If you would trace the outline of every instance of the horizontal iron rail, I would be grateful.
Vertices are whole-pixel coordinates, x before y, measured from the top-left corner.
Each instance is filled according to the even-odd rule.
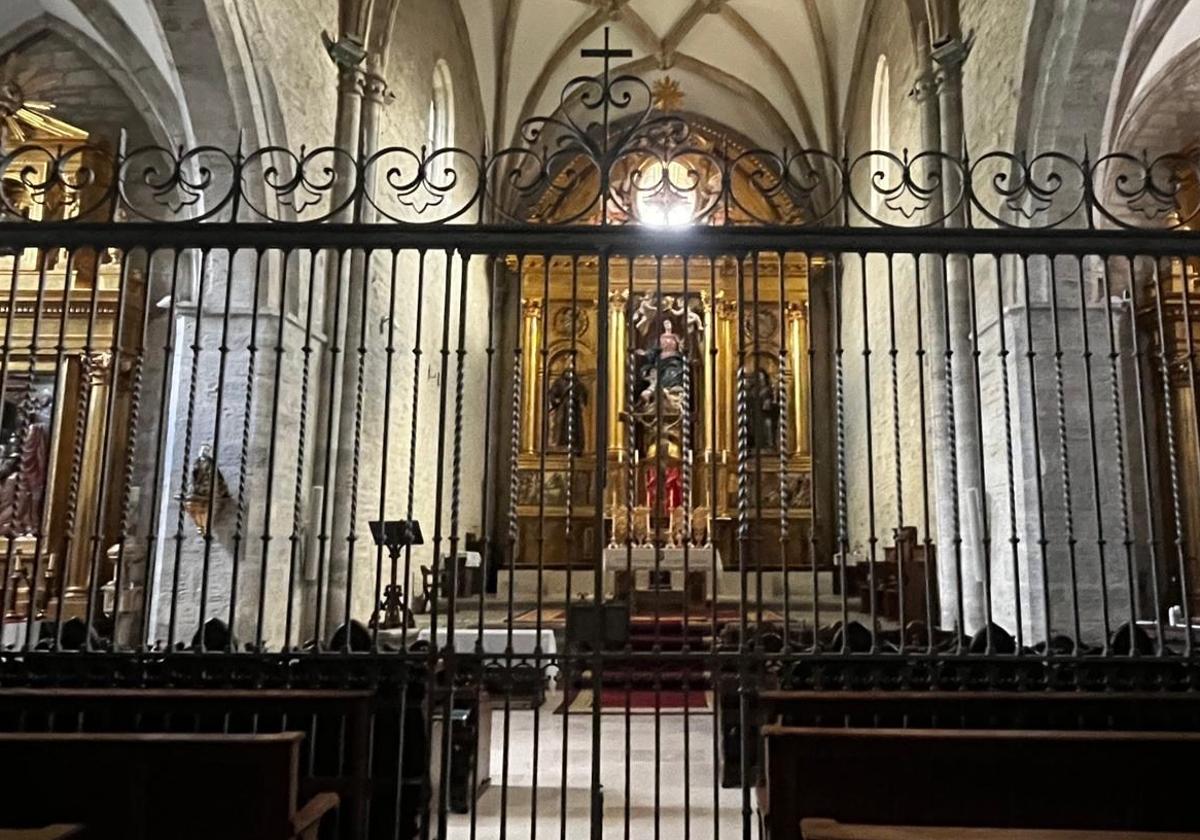
[[[202,249],[296,250],[300,249],[455,250],[469,253],[580,254],[603,252],[616,255],[673,254],[697,255],[784,251],[869,253],[980,254],[1028,253],[1066,255],[1181,257],[1200,256],[1200,231],[1090,230],[1062,229],[1036,230],[957,228],[875,228],[767,226],[703,226],[672,228],[621,226],[445,225],[441,226],[255,223],[0,223],[0,244],[9,247],[46,248],[109,247],[129,250]]]

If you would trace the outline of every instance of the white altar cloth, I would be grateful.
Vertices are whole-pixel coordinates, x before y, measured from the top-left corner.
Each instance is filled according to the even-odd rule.
[[[603,566],[606,594],[611,596],[615,590],[615,571],[632,569],[637,583],[644,573],[647,588],[649,588],[649,573],[657,569],[680,574],[672,574],[672,588],[681,590],[684,586],[684,571],[705,573],[706,594],[710,599],[716,596],[716,577],[713,573],[715,559],[717,573],[723,569],[721,557],[714,545],[704,547],[690,546],[686,550],[682,547],[657,549],[652,546],[619,546],[606,548],[603,553]]]

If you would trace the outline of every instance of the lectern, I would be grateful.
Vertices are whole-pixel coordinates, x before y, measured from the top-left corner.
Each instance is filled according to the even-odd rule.
[[[390,581],[383,591],[381,601],[371,621],[381,629],[396,629],[404,626],[415,627],[415,620],[406,602],[404,591],[398,580],[398,568],[401,551],[406,547],[423,544],[423,538],[418,520],[380,520],[369,522],[370,528],[375,544],[388,550],[391,562]]]

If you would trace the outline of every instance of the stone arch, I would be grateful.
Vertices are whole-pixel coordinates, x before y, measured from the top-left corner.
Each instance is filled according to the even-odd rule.
[[[1200,97],[1200,38],[1180,51],[1150,79],[1143,84],[1141,94],[1133,100],[1111,129],[1114,149],[1136,153],[1146,150],[1151,156],[1179,151],[1200,141]]]
[[[140,140],[170,147],[185,142],[190,134],[178,99],[171,94],[165,80],[149,72],[137,77],[114,58],[109,50],[96,43],[94,39],[59,17],[44,12],[0,36],[0,57],[17,51],[33,48],[42,37],[53,37],[101,73],[114,90],[119,90],[129,105],[129,115],[137,114],[138,120],[133,127],[142,134]],[[131,53],[135,50],[134,44],[126,43]]]
[[[1135,5],[1123,0],[1068,0],[1062,3],[1031,3],[1022,68],[1022,84],[1014,134],[1014,148],[1031,152],[1058,151],[1081,156],[1087,143],[1095,149],[1100,143],[1104,132],[1104,116],[1118,67],[1120,53]]]

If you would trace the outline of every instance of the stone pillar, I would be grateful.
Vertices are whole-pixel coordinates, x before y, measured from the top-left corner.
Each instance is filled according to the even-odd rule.
[[[369,533],[359,526],[352,535],[350,505],[355,493],[350,465],[355,462],[355,448],[361,449],[363,441],[355,439],[354,430],[360,427],[359,405],[354,396],[359,387],[360,365],[360,349],[366,337],[362,333],[364,306],[370,307],[369,293],[364,301],[364,284],[369,288],[371,281],[371,265],[364,251],[356,250],[349,255],[349,272],[339,281],[339,287],[345,287],[341,331],[344,337],[340,359],[340,392],[346,396],[338,401],[337,430],[347,430],[336,438],[336,460],[329,473],[336,484],[325,491],[333,506],[325,628],[329,636],[346,618],[346,587],[355,585],[349,578],[351,552],[362,556],[361,543],[371,544]],[[378,150],[380,117],[389,96],[386,81],[370,68],[355,85],[361,102],[357,151],[361,167]],[[363,179],[354,212],[354,219],[365,224],[374,223],[378,214],[367,198],[374,185],[364,170],[359,170]],[[356,581],[363,578],[362,566],[356,565]],[[350,615],[366,623],[370,615]],[[374,582],[373,565],[368,576]]]
[[[934,519],[936,531],[923,537],[936,546],[938,593],[942,625],[953,626],[958,622],[957,594],[958,566],[951,541],[957,532],[954,526],[956,508],[953,503],[956,479],[950,448],[948,389],[945,362],[946,350],[944,264],[938,255],[925,255],[920,262],[922,317],[921,329],[927,353],[926,364],[929,383],[927,413],[934,485]],[[919,74],[910,94],[917,101],[920,114],[921,144],[925,152],[936,153],[942,148],[941,111],[938,95],[939,79],[935,72],[927,31],[922,31],[918,49]],[[926,215],[927,223],[940,226],[944,208],[942,193],[930,193]],[[940,179],[942,167],[938,158],[931,156],[925,159],[933,171],[918,174],[928,179],[936,175]]]
[[[346,347],[348,312],[352,271],[351,261],[328,253],[324,273],[325,292],[322,328],[326,336],[327,350],[319,355],[314,377],[319,389],[315,404],[316,432],[311,483],[317,487],[336,477],[345,379],[338,367]],[[360,150],[360,123],[362,108],[363,75],[355,61],[345,55],[334,46],[329,52],[338,69],[338,92],[334,144],[339,151],[335,158],[335,179],[331,199],[333,206],[346,206],[331,218],[332,222],[348,223],[354,220],[360,202],[348,200],[357,186],[357,168],[352,161]],[[320,551],[333,544],[334,510],[327,502],[308,512],[311,535],[308,551]],[[302,591],[302,635],[318,630],[327,637],[330,629],[322,617],[325,605],[314,602]],[[332,500],[331,488],[325,487],[323,499]],[[332,563],[326,557],[325,576],[329,576]],[[314,581],[305,581],[301,587],[313,585]]]
[[[521,419],[521,451],[527,454],[537,452],[540,411],[540,399],[539,366],[538,362],[541,338],[542,301],[538,299],[525,299],[522,303],[523,322],[522,327],[522,380],[523,387]]]
[[[954,578],[941,584],[941,592],[951,594],[951,604],[941,603],[944,617],[949,606],[956,620],[961,610],[962,629],[969,634],[978,631],[986,622],[985,582],[989,574],[982,547],[982,536],[969,526],[969,522],[981,523],[985,494],[981,449],[981,413],[975,382],[971,279],[967,256],[953,253],[945,259],[945,300],[940,315],[946,343],[947,372],[951,379],[946,405],[948,423],[942,427],[944,451],[954,453],[954,469],[947,468],[954,480],[949,499],[943,499],[939,479],[939,554],[954,562]],[[956,35],[936,45],[931,57],[938,68],[938,95],[941,124],[941,149],[953,161],[964,158],[962,96],[962,66],[969,53],[969,45]],[[943,209],[948,201],[956,202],[945,219],[946,226],[960,228],[966,225],[966,204],[959,199],[965,173],[955,166],[942,167]],[[949,507],[949,530],[943,530],[943,508]]]

